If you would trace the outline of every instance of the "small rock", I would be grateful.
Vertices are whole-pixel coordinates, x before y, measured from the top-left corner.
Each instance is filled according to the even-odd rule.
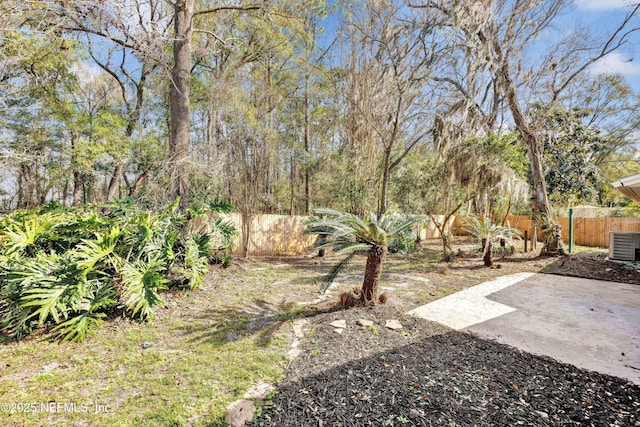
[[[410,414],[414,416],[415,417],[422,417],[425,415],[425,411],[421,409],[413,409],[413,408],[409,410]]]
[[[149,341],[146,341],[142,343],[141,346],[142,349],[147,349],[155,345],[154,343]]]
[[[255,384],[251,386],[243,396],[246,399],[265,399],[275,388],[270,384],[261,380]]]
[[[46,365],[45,365],[41,368],[43,373],[47,373],[52,371],[58,368],[59,366],[60,365],[56,362],[53,362]]]
[[[332,331],[334,331],[334,333],[341,334],[344,332],[344,328],[336,328]]]
[[[231,332],[229,332],[226,337],[226,340],[229,341],[235,341],[241,339],[242,337],[241,335]]]
[[[287,356],[291,359],[293,359],[299,356],[302,354],[302,350],[296,348],[292,348],[287,352]]]
[[[335,328],[339,328],[343,329],[346,328],[346,320],[337,320],[332,322],[329,324]]]
[[[244,399],[230,403],[226,409],[227,413],[225,420],[228,425],[232,427],[243,427],[246,423],[251,421],[256,411],[256,407],[253,401]]]
[[[368,326],[372,326],[373,325],[373,321],[364,319],[360,319],[357,321],[358,325],[366,327]]]
[[[268,318],[263,318],[265,319],[262,319],[250,322],[246,325],[246,330],[251,331],[263,328],[268,322]]]
[[[296,319],[293,323],[293,329],[294,335],[298,338],[303,338],[304,334],[303,332],[303,328],[307,321],[306,319]]]
[[[296,339],[295,338],[291,345],[291,348],[295,348],[294,349],[299,347],[300,343],[300,341]]]
[[[386,320],[385,325],[386,328],[393,330],[398,330],[403,329],[403,327],[399,321],[394,319],[389,319],[391,320]]]
[[[537,409],[535,412],[544,419],[548,419],[549,417],[549,415],[545,412],[541,411],[537,411]]]

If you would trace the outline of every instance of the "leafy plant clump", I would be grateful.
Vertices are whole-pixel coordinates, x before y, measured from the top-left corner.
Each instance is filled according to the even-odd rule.
[[[177,202],[158,212],[145,211],[127,202],[68,209],[50,205],[29,211],[17,211],[0,218],[0,334],[18,339],[27,335],[40,326],[47,325],[60,341],[81,341],[94,332],[110,313],[121,313],[143,321],[153,320],[155,308],[163,305],[160,291],[172,285],[196,290],[200,286],[211,262],[228,263],[236,230],[230,222],[210,212],[228,212],[230,206],[216,202],[208,206],[190,210],[183,214],[177,213]]]
[[[486,267],[493,267],[493,248],[496,243],[501,240],[505,240],[510,242],[516,239],[520,239],[520,232],[516,229],[493,224],[488,218],[477,217],[473,216],[467,218],[463,229],[471,235],[479,239],[482,244],[483,262]]]
[[[344,308],[372,305],[379,303],[385,304],[386,294],[378,295],[379,282],[383,265],[392,243],[406,241],[408,236],[415,239],[411,234],[411,228],[424,219],[424,217],[395,214],[378,216],[372,213],[367,217],[361,217],[331,209],[316,209],[315,213],[319,218],[314,217],[307,224],[306,233],[315,234],[323,238],[318,239],[318,248],[327,248],[334,249],[334,253],[347,256],[334,267],[324,280],[323,292],[327,290],[339,272],[346,267],[355,255],[359,253],[367,253],[367,259],[362,287],[359,291],[341,294],[338,305]]]

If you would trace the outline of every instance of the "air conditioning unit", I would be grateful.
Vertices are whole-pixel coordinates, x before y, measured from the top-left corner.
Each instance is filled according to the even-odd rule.
[[[636,261],[640,260],[640,233],[634,232],[626,232],[610,231],[609,258],[614,260],[629,261]]]

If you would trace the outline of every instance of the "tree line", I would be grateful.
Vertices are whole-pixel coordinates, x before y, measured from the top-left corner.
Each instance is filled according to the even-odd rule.
[[[607,186],[611,180],[640,171],[635,160],[640,98],[619,75],[593,74],[591,66],[609,54],[626,52],[638,43],[639,5],[626,8],[624,17],[604,34],[591,29],[569,28],[567,16],[576,6],[565,0],[392,1],[386,0],[227,2],[202,0],[30,1],[7,0],[0,7],[4,19],[0,26],[0,138],[3,175],[2,200],[5,211],[53,202],[74,205],[131,197],[156,207],[179,199],[182,208],[216,198],[230,201],[242,214],[269,213],[308,214],[316,207],[329,207],[360,215],[370,211],[450,215],[462,209],[493,217],[498,224],[509,212],[532,212],[547,229],[553,230],[555,209],[579,203],[616,204],[627,203]],[[562,251],[561,239],[551,243],[551,251]]]

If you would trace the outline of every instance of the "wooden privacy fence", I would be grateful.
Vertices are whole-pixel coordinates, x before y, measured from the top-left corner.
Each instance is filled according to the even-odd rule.
[[[640,219],[632,218],[573,218],[574,225],[573,238],[574,244],[584,246],[609,248],[609,233],[613,231],[640,232]],[[530,217],[523,216],[507,216],[510,226],[517,229],[522,233],[526,230],[531,237],[533,229],[533,223]],[[565,242],[568,242],[569,218],[565,217],[561,217],[557,219],[562,228],[562,235]],[[459,228],[463,226],[464,217],[456,217],[453,227],[454,234],[459,235],[467,234]],[[542,230],[538,225],[537,232],[538,240],[542,240]]]
[[[269,214],[244,215],[240,213],[232,213],[224,216],[233,223],[239,233],[235,240],[233,254],[237,256],[270,256],[295,255],[309,252],[318,236],[304,234],[304,224],[308,217],[304,216],[273,215]],[[425,239],[439,237],[439,232],[430,220],[420,228],[420,238]]]
[[[238,213],[231,213],[227,217],[235,226],[239,233],[235,240],[233,254],[239,256],[269,256],[294,255],[307,252],[314,243],[316,236],[304,234],[304,221],[308,218],[304,216],[296,216],[261,214],[255,215],[245,215]]]
[[[305,253],[311,250],[316,236],[304,234],[306,216],[272,215],[268,214],[246,215],[238,213],[233,213],[226,216],[235,226],[239,232],[234,245],[233,254],[237,256],[271,256],[294,255]],[[609,247],[609,231],[640,232],[640,219],[630,218],[574,218],[574,244],[592,247]],[[510,226],[519,230],[524,234],[525,229],[532,236],[533,227],[531,218],[524,216],[508,216]],[[420,228],[420,235],[421,239],[440,238],[439,233],[432,221],[428,221]],[[463,225],[464,217],[457,216],[453,222],[452,229],[454,235],[465,235],[466,233],[460,229]],[[562,216],[559,220],[562,227],[563,238],[568,242],[568,218]],[[542,230],[538,227],[537,233],[538,239],[542,239]]]

